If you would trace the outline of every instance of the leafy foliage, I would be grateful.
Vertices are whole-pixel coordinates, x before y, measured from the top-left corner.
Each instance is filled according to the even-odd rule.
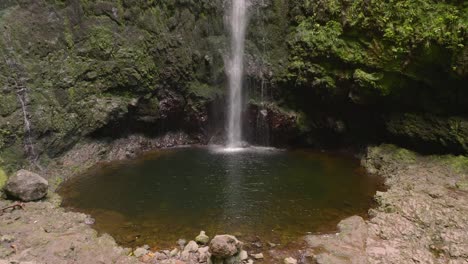
[[[319,0],[317,1],[296,1],[290,3],[292,29],[289,44],[291,50],[288,74],[285,76],[287,81],[308,87],[349,88],[357,93],[366,91],[370,88],[378,91],[377,96],[392,96],[401,98],[410,95],[407,91],[416,89],[436,91],[432,94],[439,97],[443,89],[454,94],[453,89],[460,90],[462,86],[462,79],[467,78],[468,66],[464,57],[467,53],[468,5],[430,0],[358,0],[354,1],[344,0]],[[434,103],[421,102],[423,108]],[[324,82],[318,80],[329,80]]]

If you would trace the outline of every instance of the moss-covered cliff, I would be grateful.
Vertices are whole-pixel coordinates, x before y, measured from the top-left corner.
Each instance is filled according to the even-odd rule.
[[[394,1],[368,0],[351,1],[343,0],[322,0],[318,1],[290,1],[290,20],[291,30],[288,37],[289,61],[287,72],[282,78],[285,93],[292,97],[288,104],[312,115],[322,112],[330,113],[338,120],[343,120],[347,128],[366,137],[374,135],[418,147],[444,151],[468,152],[468,122],[467,118],[468,110],[468,5],[463,1],[401,0]]]
[[[0,165],[7,169],[18,166],[27,156],[31,159],[55,157],[86,137],[99,136],[113,136],[140,132],[154,134],[176,129],[201,133],[208,137],[222,129],[224,84],[225,80],[224,62],[228,44],[224,20],[227,2],[220,0],[137,1],[133,0],[5,0],[0,2]],[[266,121],[274,142],[319,144],[324,137],[333,142],[383,140],[449,152],[467,152],[468,137],[467,42],[467,4],[459,1],[438,2],[431,0],[370,1],[326,0],[314,1],[252,0],[246,59],[246,82],[253,107],[245,113],[270,114]],[[296,126],[292,129],[274,131],[282,119]],[[260,97],[268,97],[270,104],[261,106]],[[251,126],[257,126],[258,118],[250,118]]]
[[[2,160],[21,161],[27,153],[22,149],[27,136],[24,123],[24,113],[31,124],[31,135],[37,156],[43,153],[55,156],[84,137],[131,114],[133,119],[141,122],[141,127],[151,126],[158,127],[158,122],[164,119],[166,130],[173,126],[198,127],[205,126],[209,102],[222,93],[221,84],[224,78],[222,53],[225,48],[222,5],[220,1],[126,1],[2,1],[0,12],[1,35],[0,40],[0,84],[1,90],[0,117],[0,151]],[[123,125],[119,130],[127,129]]]

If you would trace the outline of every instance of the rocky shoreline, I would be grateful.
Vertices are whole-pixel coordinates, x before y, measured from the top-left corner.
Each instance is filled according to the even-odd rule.
[[[299,239],[296,246],[288,248],[266,246],[252,250],[247,244],[245,252],[235,238],[227,239],[233,243],[230,253],[218,258],[206,239],[187,242],[181,240],[175,249],[153,251],[149,248],[123,249],[109,235],[99,235],[92,227],[93,220],[85,214],[69,212],[60,207],[60,197],[52,191],[44,201],[24,203],[23,208],[8,209],[0,213],[0,263],[179,263],[206,263],[213,256],[214,263],[258,262],[263,263],[323,263],[468,263],[468,158],[461,156],[424,156],[390,145],[383,145],[376,147],[369,147],[362,159],[362,164],[370,172],[385,177],[388,190],[376,194],[377,208],[370,210],[370,220],[365,220],[357,215],[344,220],[338,225],[339,232],[335,234],[311,235]],[[176,134],[149,141],[143,137],[136,136],[110,144],[85,143],[76,147],[58,160],[52,162],[45,175],[54,189],[62,180],[101,161],[131,158],[142,151],[158,147],[168,147],[197,141],[181,134]],[[12,205],[12,201],[0,200],[0,209]]]

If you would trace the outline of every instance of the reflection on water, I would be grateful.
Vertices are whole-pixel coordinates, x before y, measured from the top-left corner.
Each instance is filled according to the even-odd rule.
[[[94,167],[84,175],[65,183],[60,192],[64,199],[64,206],[90,214],[96,218],[96,228],[100,231],[109,233],[125,246],[148,244],[165,248],[173,246],[178,238],[192,239],[203,229],[210,235],[217,233],[232,233],[246,240],[256,236],[273,243],[286,243],[308,232],[327,231],[333,228],[340,219],[353,214],[365,215],[372,202],[372,198],[380,183],[375,177],[365,174],[357,161],[352,158],[303,150],[291,151],[254,150],[239,152],[225,152],[203,148],[183,148],[155,152],[132,161],[109,163]]]

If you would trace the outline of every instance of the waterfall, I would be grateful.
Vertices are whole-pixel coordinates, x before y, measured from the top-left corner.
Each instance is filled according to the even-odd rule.
[[[245,41],[247,22],[247,0],[232,0],[231,13],[229,18],[231,30],[231,56],[228,64],[229,90],[228,115],[228,125],[227,123],[228,139],[227,146],[230,148],[242,147],[242,110],[243,106],[242,97],[243,78],[244,68],[244,59]]]

